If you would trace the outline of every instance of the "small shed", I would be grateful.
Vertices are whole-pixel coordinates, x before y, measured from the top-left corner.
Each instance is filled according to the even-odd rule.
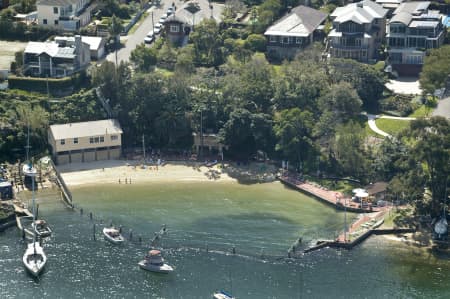
[[[13,195],[12,185],[10,182],[6,181],[0,181],[0,199],[3,200],[7,200],[12,199]]]
[[[372,197],[376,199],[374,200],[384,200],[386,196],[386,191],[388,184],[387,182],[377,182],[366,186],[365,189],[371,198]]]

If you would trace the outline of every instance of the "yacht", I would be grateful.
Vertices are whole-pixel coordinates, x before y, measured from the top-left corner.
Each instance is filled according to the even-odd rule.
[[[149,271],[161,273],[169,273],[173,271],[173,268],[169,265],[164,263],[164,260],[159,250],[150,250],[143,260],[138,263],[139,267],[143,269]]]
[[[46,263],[47,259],[42,246],[34,239],[33,243],[29,243],[25,252],[23,256],[23,262],[25,267],[28,271],[31,274],[35,277],[38,277],[44,268]]]

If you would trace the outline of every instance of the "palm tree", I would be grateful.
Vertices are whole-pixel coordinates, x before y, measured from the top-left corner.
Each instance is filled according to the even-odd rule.
[[[118,17],[117,17],[113,14],[110,25],[109,30],[110,35],[114,37],[115,43],[115,56],[116,68],[118,63],[117,58],[117,41],[119,40],[119,36],[120,34],[123,30],[122,20]]]

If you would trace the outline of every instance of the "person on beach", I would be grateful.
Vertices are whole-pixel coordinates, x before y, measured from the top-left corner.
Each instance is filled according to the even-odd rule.
[[[120,177],[118,181],[119,183],[120,184],[121,184],[121,180]]]

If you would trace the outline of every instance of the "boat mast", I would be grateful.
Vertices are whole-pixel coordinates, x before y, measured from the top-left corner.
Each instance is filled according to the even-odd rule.
[[[142,135],[142,139],[143,155],[143,160],[145,162],[143,162],[145,166],[146,159],[145,146],[145,137],[143,133]]]
[[[34,254],[36,254],[36,217],[35,198],[34,177],[32,177],[32,204],[33,222],[33,240]],[[32,167],[31,161],[30,164]]]

